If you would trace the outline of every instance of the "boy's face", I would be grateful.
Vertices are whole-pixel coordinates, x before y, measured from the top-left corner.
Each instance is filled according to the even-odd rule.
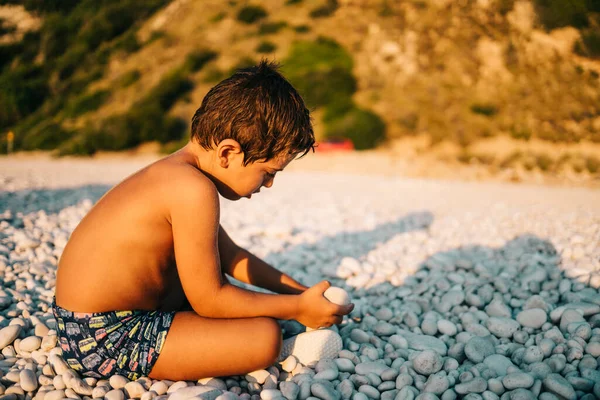
[[[293,155],[286,157],[278,157],[265,162],[263,161],[259,161],[251,163],[244,167],[240,165],[239,193],[241,197],[251,198],[252,194],[258,193],[263,186],[269,188],[273,185],[276,174],[284,169],[293,159]]]
[[[217,154],[222,163],[221,166],[227,166],[221,172],[219,179],[226,187],[219,191],[222,196],[230,200],[237,200],[243,197],[250,199],[252,195],[259,192],[262,187],[272,187],[276,174],[281,171],[295,158],[297,154],[287,154],[281,155],[267,161],[257,161],[243,166],[244,153],[241,150],[238,143],[227,139],[218,145]],[[224,152],[221,146],[227,147]]]

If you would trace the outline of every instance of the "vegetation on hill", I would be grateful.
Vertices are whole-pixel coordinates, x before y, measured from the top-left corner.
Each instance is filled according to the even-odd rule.
[[[0,41],[0,139],[9,130],[16,132],[15,150],[52,149],[61,154],[91,154],[99,149],[116,150],[134,147],[146,141],[159,141],[168,152],[183,144],[188,137],[190,116],[208,89],[240,68],[256,64],[262,56],[282,61],[282,70],[315,113],[320,137],[350,137],[358,149],[374,148],[388,139],[416,136],[430,137],[431,147],[450,141],[460,147],[459,161],[511,167],[517,165],[549,171],[570,163],[575,170],[598,171],[598,160],[589,154],[552,155],[526,150],[501,158],[473,151],[473,143],[501,134],[525,143],[536,139],[557,143],[600,142],[600,3],[596,0],[500,0],[492,2],[464,2],[417,0],[362,2],[279,0],[241,2],[232,0],[210,8],[204,19],[188,17],[202,3],[153,0],[143,2],[96,0],[46,2],[35,0],[0,0],[0,5],[20,4],[43,21],[41,28],[24,33],[21,41]],[[178,56],[165,68],[156,65],[148,48]],[[16,27],[7,20],[0,20],[0,36],[14,34]],[[183,12],[157,28],[155,19],[166,18],[179,7]],[[128,64],[116,73],[109,66]]]

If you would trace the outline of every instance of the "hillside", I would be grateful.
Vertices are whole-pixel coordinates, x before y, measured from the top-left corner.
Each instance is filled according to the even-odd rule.
[[[209,89],[239,67],[250,65],[265,57],[283,62],[282,71],[299,89],[313,111],[317,137],[349,135],[359,148],[382,147],[435,155],[439,158],[506,168],[515,167],[557,172],[565,169],[597,175],[600,168],[600,5],[597,1],[519,0],[479,0],[475,1],[423,0],[274,0],[259,2],[231,1],[153,0],[138,10],[132,2],[79,2],[76,8],[63,1],[63,9],[44,9],[36,2],[25,2],[25,6],[10,5],[12,12],[0,12],[1,33],[14,39],[1,41],[0,130],[14,129],[17,149],[57,149],[59,154],[89,154],[99,149],[114,150],[133,147],[147,141],[159,141],[166,152],[176,148],[187,135],[190,118]],[[22,28],[8,17],[26,13],[32,23]]]

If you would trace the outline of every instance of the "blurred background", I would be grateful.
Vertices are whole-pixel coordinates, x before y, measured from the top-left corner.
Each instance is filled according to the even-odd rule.
[[[111,152],[169,154],[188,142],[190,119],[210,88],[240,68],[256,64],[262,57],[281,62],[283,75],[298,89],[312,111],[319,148],[312,161],[324,169],[350,154],[362,154],[363,162],[347,161],[362,169],[371,162],[387,170],[401,170],[410,175],[445,177],[459,175],[515,181],[530,180],[600,186],[600,0],[145,0],[78,0],[0,0],[0,153],[43,151],[52,156],[88,156]]]

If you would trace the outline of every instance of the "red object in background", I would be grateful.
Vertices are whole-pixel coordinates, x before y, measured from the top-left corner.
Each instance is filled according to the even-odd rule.
[[[355,149],[353,143],[350,139],[344,138],[329,138],[317,143],[319,145],[315,149],[316,152],[324,152],[347,151],[351,151]]]

